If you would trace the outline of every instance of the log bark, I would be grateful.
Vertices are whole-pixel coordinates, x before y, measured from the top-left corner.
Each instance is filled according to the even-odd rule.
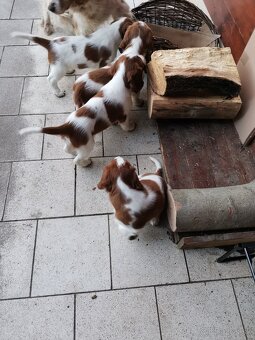
[[[234,97],[238,95],[241,88],[241,84],[236,65],[232,56],[230,48],[203,47],[201,48],[191,48],[172,50],[163,50],[155,51],[151,57],[151,61],[148,65],[149,75],[154,92],[163,96],[201,96],[220,95],[230,97]]]
[[[167,97],[158,95],[153,92],[149,84],[148,85],[148,113],[150,118],[155,119],[177,119],[181,118],[204,119],[234,119],[237,115],[241,108],[242,102],[239,96],[232,98],[227,98],[223,96],[197,97],[199,96],[191,97]]]
[[[199,189],[175,189],[171,190],[168,186],[169,209],[168,212],[170,227],[173,232],[193,232],[204,231],[227,230],[255,228],[255,179],[247,184],[226,187],[222,187]]]

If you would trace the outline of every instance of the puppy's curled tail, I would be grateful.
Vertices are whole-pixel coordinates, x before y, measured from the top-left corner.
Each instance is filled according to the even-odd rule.
[[[163,173],[161,164],[158,160],[153,157],[149,157],[151,161],[155,164],[156,168],[155,174],[162,177]]]
[[[11,35],[12,37],[23,38],[23,39],[27,39],[36,43],[42,46],[48,50],[50,48],[51,40],[50,40],[40,37],[30,34],[28,34],[20,32],[12,32]]]
[[[73,127],[69,124],[65,123],[65,124],[59,126],[53,127],[42,127],[44,128],[38,127],[29,127],[19,130],[19,134],[21,135],[37,133],[42,133],[54,135],[66,135],[66,136],[70,135],[72,128]]]

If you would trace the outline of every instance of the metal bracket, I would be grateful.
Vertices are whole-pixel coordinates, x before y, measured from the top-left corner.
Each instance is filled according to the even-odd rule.
[[[253,266],[253,260],[252,260],[255,256],[255,243],[241,243],[243,244],[238,244],[233,246],[233,247],[215,261],[219,263],[234,261],[237,260],[246,259],[248,263],[250,271],[254,281],[255,283],[255,270]],[[231,255],[236,252],[240,254],[244,254],[245,255],[231,256]]]

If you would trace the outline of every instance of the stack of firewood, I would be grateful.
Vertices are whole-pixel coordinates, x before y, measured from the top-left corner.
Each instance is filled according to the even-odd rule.
[[[230,48],[203,47],[201,48],[190,48],[171,50],[163,50],[155,51],[151,57],[151,61],[148,65],[148,102],[149,116],[152,118],[182,118],[233,119],[237,114],[241,107],[241,101],[239,94],[241,87],[240,80],[236,65],[232,56]]]

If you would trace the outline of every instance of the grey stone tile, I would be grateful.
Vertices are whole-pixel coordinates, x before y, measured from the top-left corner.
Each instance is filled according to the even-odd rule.
[[[0,159],[3,161],[18,160],[41,159],[42,141],[42,134],[33,134],[24,136],[20,136],[18,132],[21,128],[32,126],[44,126],[44,116],[26,116],[22,117],[18,116],[0,116]]]
[[[216,263],[217,258],[224,254],[226,252],[220,249],[214,248],[209,249],[203,249],[185,250],[186,257],[189,270],[190,276],[191,281],[198,281],[220,279],[250,276],[249,270],[244,261],[236,261],[225,263]]]
[[[23,78],[0,78],[0,86],[1,90],[0,95],[0,115],[14,115],[19,113],[19,109],[20,103],[23,84]]]
[[[147,154],[158,153],[160,150],[159,143],[156,126],[155,122],[148,118],[147,112],[143,111],[131,111],[131,117],[136,121],[137,125],[136,129],[131,132],[126,132],[122,130],[119,126],[112,126],[103,132],[104,144],[104,152],[105,156],[112,156],[142,154]]]
[[[4,0],[0,0],[0,9],[1,7],[0,15],[0,19],[9,19],[11,12],[14,0],[7,0],[9,1]]]
[[[45,49],[40,46],[7,46],[4,50],[0,67],[0,76],[40,76],[48,74],[48,70],[47,53]]]
[[[29,41],[27,40],[16,38],[12,38],[10,35],[11,32],[17,31],[22,32],[29,33],[31,32],[32,24],[32,20],[0,20],[0,33],[1,31],[0,40],[0,44],[1,46],[8,45],[28,45]]]
[[[0,46],[0,62],[2,58],[3,49],[4,48]]]
[[[42,16],[41,3],[43,3],[39,0],[25,0],[27,1],[19,0],[15,0],[11,17],[12,19],[35,18],[41,18]]]
[[[188,282],[188,276],[183,251],[177,248],[169,239],[167,233],[167,229],[162,226],[153,227],[147,226],[143,229],[136,240],[131,241],[124,235],[120,232],[112,215],[110,219],[111,233],[111,248],[112,268],[113,288],[122,288],[139,286],[163,284],[181,282]]]
[[[76,329],[77,339],[89,339],[98,340],[102,339],[113,340],[129,340],[133,339],[152,340],[159,340],[160,338],[157,314],[155,296],[153,287],[152,288],[137,289],[96,293],[97,298],[92,299],[93,294],[87,294],[77,295],[76,306]]]
[[[156,168],[153,162],[150,160],[149,155],[139,155],[137,158],[138,160],[138,164],[139,174],[150,173],[154,173]],[[150,155],[159,161],[163,167],[163,163],[162,159],[161,154],[152,154],[154,155]]]
[[[42,217],[55,217],[73,215],[74,209],[74,169],[71,160],[54,160],[50,161],[38,161],[14,163],[12,169],[9,188],[7,196],[6,208],[4,216],[5,220],[37,218]]]
[[[33,255],[35,236],[36,221],[25,221],[27,222],[22,222],[0,223],[1,266],[0,277],[0,298],[15,298],[29,296],[32,266]]]
[[[39,221],[36,249],[32,290],[32,295],[45,295],[96,290],[110,289],[111,285],[109,251],[108,242],[108,225],[107,216],[94,216],[90,217],[80,217]]]
[[[66,92],[66,96],[62,98],[58,98],[52,93],[47,77],[36,77],[26,78],[25,81],[21,104],[21,114],[28,114],[51,113],[59,113],[72,112],[74,109],[74,105],[72,99],[72,88],[74,81],[74,77],[67,76],[63,78],[60,83],[60,87],[67,90]]]
[[[5,163],[1,163],[0,166],[0,206],[0,221],[1,219],[3,214],[5,201],[7,192],[7,190],[9,179],[11,168],[11,164]]]
[[[29,299],[2,301],[0,304],[0,324],[1,334],[4,335],[4,340],[12,340],[16,339],[23,340],[34,339],[53,340],[62,339],[69,340],[73,340],[73,334],[74,296],[56,296],[54,297],[49,297]]]
[[[47,159],[68,158],[73,158],[73,156],[65,152],[63,149],[65,143],[64,142],[59,136],[45,135],[44,140],[43,155],[43,159]],[[55,126],[63,124],[68,116],[68,114],[50,114],[52,115],[47,115],[46,120],[46,126]],[[98,157],[103,156],[102,135],[102,133],[99,134],[95,136],[95,140],[96,142],[95,147],[92,153],[92,157]]]
[[[246,278],[248,279],[239,279],[233,280],[233,283],[238,303],[241,314],[243,321],[247,337],[248,340],[252,340],[255,339],[255,307],[254,309],[255,303],[255,288],[254,281],[250,278]]]
[[[224,281],[220,282],[214,282],[200,283],[162,287],[156,287],[161,328],[163,340],[188,340],[192,339],[201,340],[230,340],[245,340],[245,336],[233,291],[232,286],[230,281]]]
[[[113,209],[108,198],[106,191],[97,189],[97,184],[100,180],[104,167],[112,158],[107,157],[103,158],[97,158],[93,159],[92,165],[86,168],[77,167],[76,190],[76,214],[79,215],[106,213],[110,213],[113,212]],[[136,157],[126,157],[125,159],[129,160],[136,167]]]

